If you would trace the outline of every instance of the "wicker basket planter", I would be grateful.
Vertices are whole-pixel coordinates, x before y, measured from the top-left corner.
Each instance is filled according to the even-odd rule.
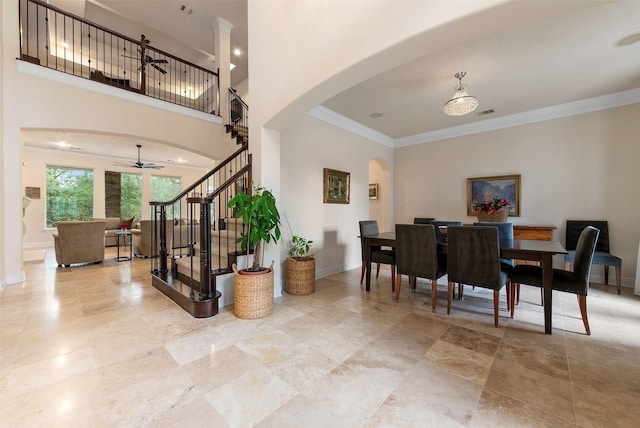
[[[477,212],[477,217],[479,222],[506,222],[508,218],[509,214],[508,209],[503,209],[491,214],[483,211],[481,212]]]
[[[315,290],[315,258],[312,256],[298,258],[288,257],[286,260],[286,281],[285,290],[288,294],[297,295],[307,295],[313,293]]]
[[[238,318],[247,319],[252,319],[261,318],[269,315],[273,312],[274,296],[274,277],[273,262],[266,273],[258,273],[248,274],[238,272],[235,262],[232,267],[234,272],[234,313]]]

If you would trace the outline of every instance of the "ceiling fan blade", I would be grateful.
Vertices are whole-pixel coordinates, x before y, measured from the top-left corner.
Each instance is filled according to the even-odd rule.
[[[150,163],[149,164],[145,164],[141,167],[143,168],[156,169],[161,169],[165,167],[161,165],[157,165]]]
[[[157,63],[161,63],[168,64],[168,61],[165,59],[153,59],[152,62]]]
[[[168,73],[166,71],[155,64],[154,63],[150,63],[151,66],[163,74],[164,74]]]
[[[128,167],[135,166],[130,163],[120,162],[113,162],[113,164],[111,165],[118,166],[123,166]]]
[[[122,54],[124,55],[121,56],[126,58],[138,60],[139,58],[140,57],[136,57]]]

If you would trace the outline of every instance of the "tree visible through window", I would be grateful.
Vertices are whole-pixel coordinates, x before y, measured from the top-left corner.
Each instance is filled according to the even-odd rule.
[[[181,192],[181,177],[159,176],[151,175],[151,201],[162,202],[166,202],[171,200]],[[176,205],[167,207],[167,218],[172,219],[180,216],[179,206],[177,203]]]
[[[46,226],[50,228],[56,227],[57,221],[82,220],[90,220],[93,216],[94,174],[92,169],[67,168],[47,165],[46,170]]]

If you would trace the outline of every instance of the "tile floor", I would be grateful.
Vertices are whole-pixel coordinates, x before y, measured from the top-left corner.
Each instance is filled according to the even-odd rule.
[[[52,249],[48,250],[44,263],[25,264],[27,279],[24,285],[12,285],[0,293],[0,427],[253,427],[632,427],[640,421],[640,299],[627,287],[619,297],[612,286],[593,285],[588,299],[592,336],[585,336],[575,296],[554,293],[554,333],[543,335],[543,314],[537,289],[524,286],[515,319],[509,320],[503,296],[500,328],[493,328],[491,293],[467,288],[464,301],[455,302],[450,316],[446,316],[446,286],[440,291],[436,314],[432,314],[427,284],[419,284],[415,293],[404,283],[400,303],[394,303],[386,268],[367,294],[359,285],[359,268],[318,280],[314,295],[278,297],[273,315],[260,320],[239,320],[228,307],[211,319],[194,319],[150,285],[148,260],[117,263],[108,257],[101,265],[57,269]]]

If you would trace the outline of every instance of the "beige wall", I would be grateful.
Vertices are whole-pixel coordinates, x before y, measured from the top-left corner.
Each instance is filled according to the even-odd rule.
[[[393,149],[356,135],[307,115],[281,132],[281,194],[278,205],[290,224],[292,233],[314,241],[312,251],[316,256],[316,276],[320,277],[360,266],[361,260],[358,221],[369,219],[368,185],[369,181],[369,164],[372,158],[391,166],[393,162]],[[350,173],[350,204],[323,204],[323,168],[330,168]],[[283,217],[285,239],[281,247],[283,259],[288,249],[287,244],[291,234]],[[385,212],[392,218],[392,187],[388,186]]]
[[[640,145],[637,140],[640,133],[640,104],[628,106],[563,118],[397,149],[395,153],[395,217],[397,222],[411,222],[414,216],[473,222],[474,218],[466,215],[466,178],[474,177],[521,174],[521,216],[511,218],[515,224],[548,224],[558,226],[555,238],[564,242],[564,225],[567,219],[607,219],[609,223],[611,248],[613,253],[623,258],[623,284],[633,285],[636,268],[636,258],[640,233]],[[602,277],[602,268],[593,268],[591,278],[599,282]],[[556,257],[556,264],[560,264],[562,258]]]
[[[116,171],[142,174],[143,190],[143,201],[150,201],[150,176],[155,175],[181,177],[182,187],[185,188],[205,174],[206,170],[180,168],[168,166],[161,170],[157,170],[125,168],[112,165],[113,161],[107,159],[73,155],[48,151],[27,149],[23,150],[22,182],[24,187],[40,187],[41,198],[32,200],[29,206],[25,211],[24,219],[27,231],[23,238],[23,248],[49,246],[53,245],[51,230],[46,228],[46,165],[69,167],[91,168],[94,172],[94,217],[105,217],[104,188],[104,171]],[[148,204],[143,204],[142,218],[149,218],[150,213]]]

